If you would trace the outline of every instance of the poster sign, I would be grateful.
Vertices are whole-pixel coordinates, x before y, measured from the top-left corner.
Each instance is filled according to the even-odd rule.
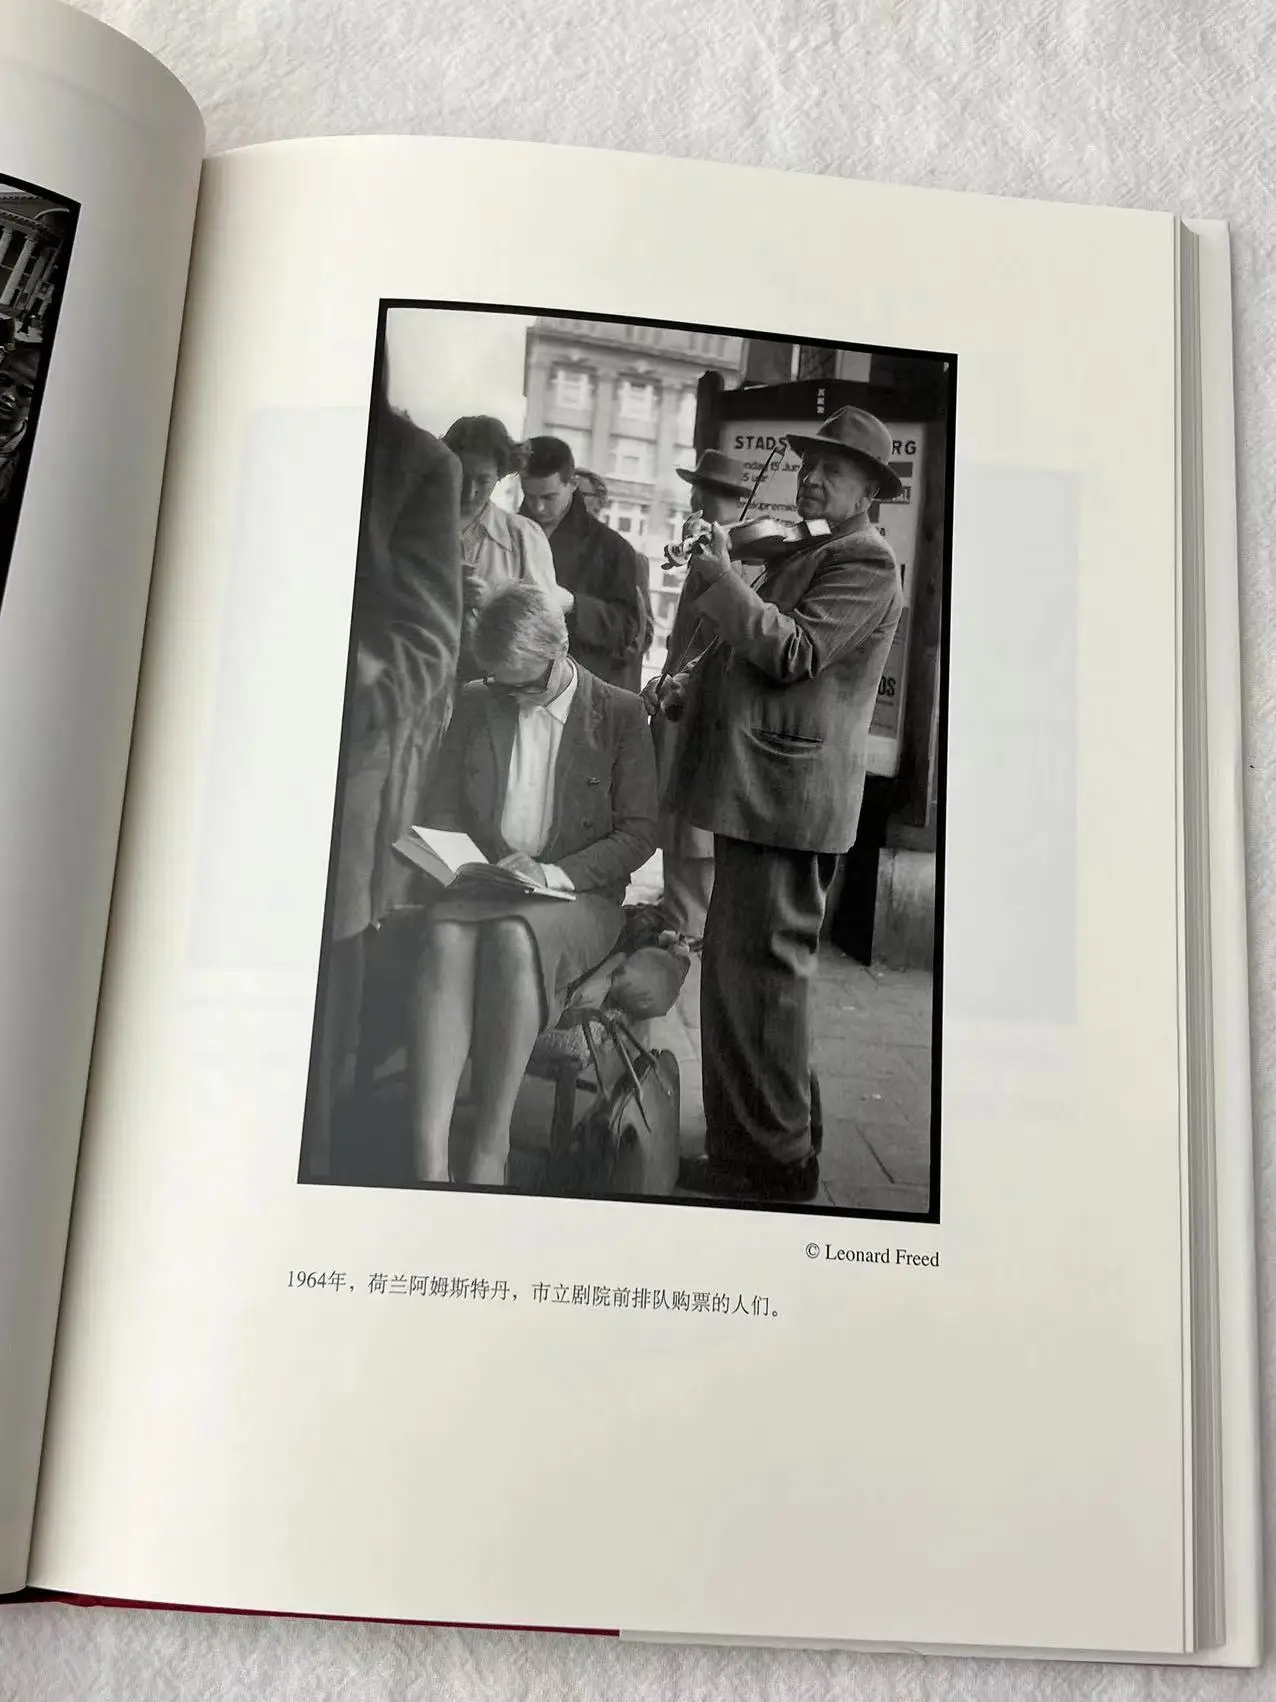
[[[895,552],[900,565],[905,606],[879,686],[876,709],[869,728],[868,772],[892,777],[898,772],[907,674],[911,595],[925,454],[925,426],[887,421],[893,439],[892,465],[904,485],[899,498],[879,505],[875,522]],[[772,461],[750,509],[751,518],[771,514],[787,519],[797,519],[796,496],[800,457],[783,442],[789,433],[815,434],[821,419],[791,420],[726,421],[720,436],[719,447],[745,464],[750,481],[755,480],[770,457]]]

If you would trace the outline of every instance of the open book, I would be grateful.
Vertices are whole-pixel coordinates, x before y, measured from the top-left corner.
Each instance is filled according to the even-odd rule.
[[[206,159],[199,112],[166,72],[126,40],[50,0],[8,0],[0,17],[0,769],[0,1085],[0,1589],[277,1612],[586,1628],[628,1635],[1252,1664],[1260,1657],[1259,1503],[1228,237],[1222,225],[1162,214],[1035,204],[536,146],[393,138],[295,142]],[[458,865],[425,822],[557,868],[573,904],[404,906],[396,838]],[[589,980],[635,1038],[604,1090],[563,1016]],[[672,1008],[657,996],[664,924],[704,946]],[[677,1128],[678,1183],[644,1168],[644,1139]],[[714,508],[717,530],[669,567],[689,512]],[[589,206],[588,240],[565,242],[545,207]],[[685,682],[669,664],[697,640],[706,659]],[[731,531],[768,520],[765,560]]]
[[[575,892],[549,888],[524,872],[490,863],[467,834],[414,826],[394,844],[398,854],[445,887],[494,894],[511,891],[530,897],[572,900]]]

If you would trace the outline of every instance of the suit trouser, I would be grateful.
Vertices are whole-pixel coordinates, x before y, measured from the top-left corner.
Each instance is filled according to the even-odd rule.
[[[838,862],[836,854],[786,850],[715,835],[715,873],[703,947],[701,1003],[702,1070],[709,1156],[726,1161],[800,1162],[811,1154],[810,996],[827,896]]]

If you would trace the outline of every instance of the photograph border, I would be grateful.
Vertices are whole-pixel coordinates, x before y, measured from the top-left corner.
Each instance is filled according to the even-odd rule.
[[[878,1210],[813,1202],[800,1203],[621,1194],[593,1197],[493,1188],[467,1183],[407,1181],[381,1182],[305,1176],[302,1129],[298,1129],[298,1185],[448,1194],[458,1193],[554,1199],[584,1205],[631,1205],[737,1211],[884,1222],[939,1224],[942,1178],[943,994],[952,570],[958,376],[958,355],[950,352],[636,315],[433,298],[384,297],[379,300],[369,396],[358,540],[364,537],[372,484],[372,442],[385,367],[388,315],[397,310],[566,318],[798,344],[802,346],[943,362],[949,367],[945,411],[945,481],[941,559],[941,602],[938,644],[939,698],[936,721],[936,882],[931,1024],[929,1207],[925,1212]],[[316,979],[303,1129],[320,1076],[321,1022],[329,970],[329,943],[346,778],[344,760],[356,663],[354,620],[357,585],[352,561],[349,649],[338,756],[319,966]]]
[[[6,546],[0,533],[0,606],[2,610],[20,525],[29,469],[38,432],[49,369],[53,358],[61,312],[67,289],[82,205],[67,195],[0,169],[0,185],[43,197],[65,208],[70,220],[59,261],[60,274],[45,321],[45,335],[41,346],[43,355],[33,388],[26,437],[21,447],[10,495],[14,508],[12,526]]]

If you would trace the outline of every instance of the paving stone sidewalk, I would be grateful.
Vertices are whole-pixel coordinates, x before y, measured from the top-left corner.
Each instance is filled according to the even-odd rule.
[[[868,969],[827,944],[822,947],[816,985],[814,1058],[820,1079],[825,1130],[820,1182],[827,1205],[881,1212],[924,1212],[928,1209],[930,1164],[932,979],[929,972]],[[699,1070],[699,967],[696,963],[675,1009],[652,1037],[678,1056],[682,1080],[682,1145],[686,1155],[704,1150],[704,1123]]]

